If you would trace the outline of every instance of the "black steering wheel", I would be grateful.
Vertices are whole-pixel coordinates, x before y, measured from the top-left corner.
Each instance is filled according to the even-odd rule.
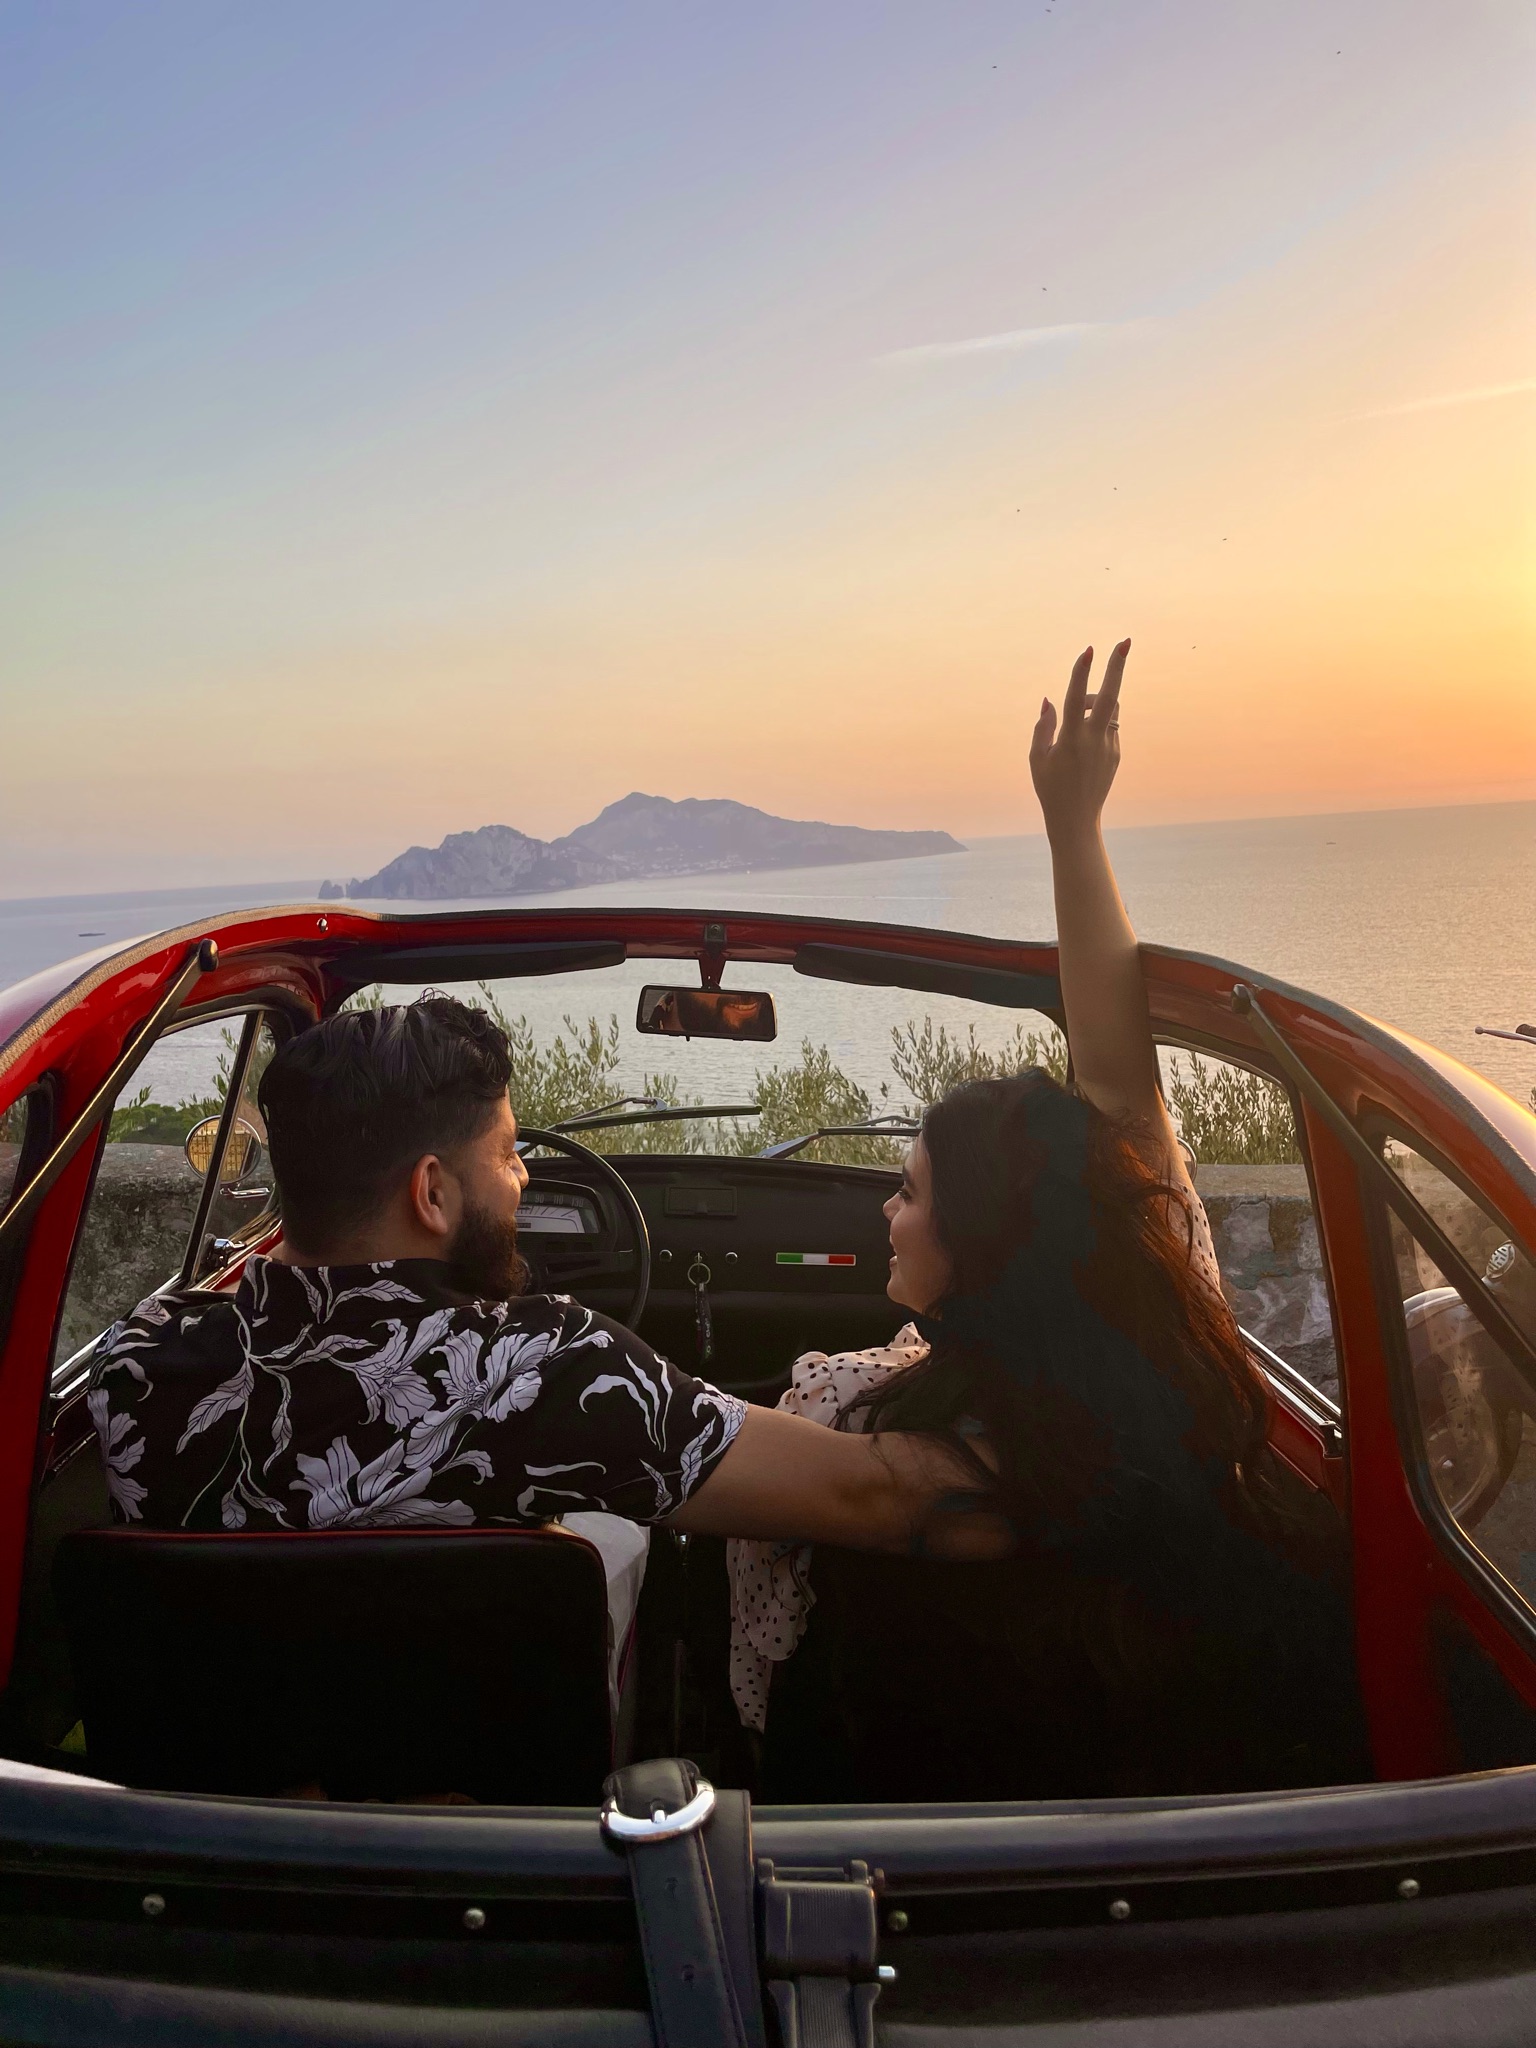
[[[648,1229],[644,1215],[628,1183],[604,1156],[565,1134],[529,1126],[519,1126],[519,1151],[541,1146],[548,1147],[589,1163],[609,1185],[618,1200],[621,1212],[628,1225],[638,1260],[638,1275],[632,1298],[621,1321],[628,1328],[636,1331],[647,1301],[651,1275],[651,1253]]]

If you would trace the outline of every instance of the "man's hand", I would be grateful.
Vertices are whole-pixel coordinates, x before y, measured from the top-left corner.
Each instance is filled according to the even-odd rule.
[[[982,1509],[975,1476],[942,1441],[909,1433],[845,1434],[782,1411],[752,1405],[729,1449],[668,1525],[686,1533],[830,1543],[850,1548],[971,1560],[1007,1555],[1012,1536],[1000,1516]]]

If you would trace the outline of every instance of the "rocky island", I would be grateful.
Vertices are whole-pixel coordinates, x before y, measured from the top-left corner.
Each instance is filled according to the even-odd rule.
[[[944,831],[879,830],[784,819],[727,799],[674,801],[635,792],[605,808],[598,817],[562,838],[546,842],[501,824],[448,835],[437,848],[411,847],[372,876],[322,884],[322,898],[439,900],[541,893],[611,881],[879,861],[964,851],[962,844]]]

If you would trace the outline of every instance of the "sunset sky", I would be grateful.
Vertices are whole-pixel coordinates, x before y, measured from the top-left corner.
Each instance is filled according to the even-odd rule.
[[[1024,756],[1033,715],[1083,644],[1132,635],[1118,824],[1536,797],[1536,16],[1527,0],[784,0],[780,5],[398,0],[19,0],[0,19],[0,895],[367,872],[408,844],[492,821],[553,835],[630,790],[736,798],[790,815],[986,834],[1035,829]]]

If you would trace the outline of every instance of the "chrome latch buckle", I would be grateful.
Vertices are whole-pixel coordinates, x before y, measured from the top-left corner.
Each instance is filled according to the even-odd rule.
[[[697,1793],[685,1804],[670,1813],[657,1802],[649,1819],[622,1812],[613,1796],[604,1800],[599,1816],[602,1831],[614,1840],[626,1843],[648,1843],[670,1840],[695,1832],[709,1819],[716,1805],[715,1789],[707,1780],[699,1778]]]

